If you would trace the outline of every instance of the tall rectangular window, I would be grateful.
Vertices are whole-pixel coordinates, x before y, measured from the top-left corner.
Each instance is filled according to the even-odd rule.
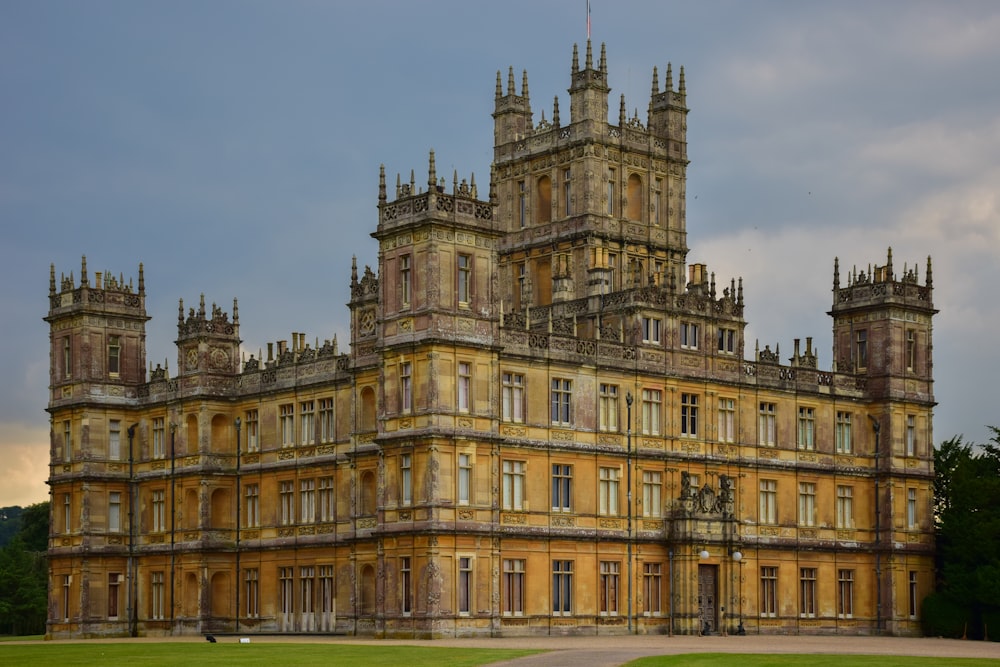
[[[163,532],[166,526],[165,517],[165,491],[161,489],[152,490],[151,508],[152,512],[151,531],[155,533]]]
[[[472,467],[472,459],[470,454],[460,453],[458,456],[458,479],[457,500],[460,505],[468,505],[471,500],[471,489],[473,468]]]
[[[568,216],[573,214],[572,201],[572,192],[571,169],[563,169],[563,195],[565,210],[565,215]]]
[[[400,256],[400,298],[401,304],[405,307],[411,303],[412,292],[411,271],[411,259],[409,254]]]
[[[772,618],[777,616],[777,572],[778,568],[775,566],[762,566],[760,569],[760,588],[761,586],[759,609],[760,616]]]
[[[504,460],[502,465],[503,489],[502,505],[504,510],[524,510],[524,505],[526,461]]]
[[[526,185],[524,180],[517,182],[518,194],[518,212],[519,228],[524,229],[527,223],[527,216]]]
[[[403,506],[412,504],[412,454],[402,454],[400,457],[400,502]]]
[[[518,311],[523,307],[530,304],[526,303],[527,291],[527,267],[525,262],[519,262],[514,265],[514,277],[515,281],[514,286],[515,292],[514,297],[513,310]]]
[[[72,582],[72,575],[63,575],[62,580],[62,616],[64,621],[68,621],[70,617],[71,586]]]
[[[836,509],[835,507],[836,518],[836,527],[840,529],[850,529],[854,527],[853,496],[853,486],[839,485],[837,486]]]
[[[854,571],[849,569],[840,569],[838,572],[838,588],[837,613],[839,618],[853,618],[854,586]]]
[[[400,557],[400,607],[403,614],[408,615],[412,613],[412,566],[410,557]]]
[[[698,431],[698,395],[685,393],[681,393],[681,421],[680,428],[682,437],[697,437]]]
[[[120,533],[122,528],[121,519],[121,510],[122,494],[119,492],[109,492],[108,522],[108,533]]]
[[[758,519],[761,524],[766,524],[773,525],[777,523],[777,480],[763,479],[759,481],[759,515]]]
[[[837,453],[844,454],[850,454],[853,450],[851,424],[851,413],[842,411],[838,411],[836,415],[835,436],[835,448]]]
[[[718,352],[725,354],[735,354],[736,349],[736,330],[728,328],[718,328]]]
[[[914,487],[907,489],[907,529],[912,530],[918,528],[917,503],[917,491]]]
[[[165,456],[165,419],[162,417],[155,417],[152,421],[152,457],[155,459],[163,459]]]
[[[325,443],[329,443],[335,441],[335,423],[334,398],[328,398],[320,399],[319,404],[320,438],[320,442]]]
[[[662,614],[662,567],[660,563],[651,563],[647,562],[643,564],[643,591],[644,607],[643,614],[647,616],[654,616]]]
[[[318,520],[321,522],[330,522],[335,520],[335,499],[334,480],[332,476],[321,477],[318,481],[318,489],[319,513]]]
[[[567,560],[554,560],[552,563],[553,573],[552,596],[552,607],[553,615],[570,615],[572,611],[572,596],[573,588],[572,583],[573,561]]]
[[[503,559],[503,581],[502,602],[503,606],[502,613],[506,616],[522,616],[524,611],[524,587],[525,559]]]
[[[300,611],[305,616],[313,614],[315,610],[315,567],[311,566],[300,567]]]
[[[294,518],[295,514],[294,507],[294,481],[286,480],[288,481],[281,481],[279,485],[280,515],[280,525],[290,525],[294,523]]]
[[[413,405],[412,378],[412,366],[410,362],[402,362],[400,365],[400,392],[401,410],[404,412],[411,412]]]
[[[815,525],[816,513],[816,487],[815,483],[805,482],[799,482],[799,525],[810,527]]]
[[[908,329],[906,332],[906,367],[908,371],[913,371],[916,364],[916,334],[914,330]]]
[[[863,329],[855,332],[855,361],[856,369],[861,370],[866,369],[868,365],[867,331]]]
[[[608,173],[607,189],[606,193],[607,205],[606,211],[608,215],[613,216],[615,213],[615,193],[616,171],[612,168]]]
[[[680,326],[680,337],[681,347],[687,349],[698,349],[699,345],[699,325],[694,323],[682,322]]]
[[[644,470],[642,473],[642,517],[660,517],[662,514],[662,502],[661,498],[662,486],[662,473],[658,471],[648,471]]]
[[[63,341],[63,377],[67,379],[72,377],[72,356],[71,337],[67,336],[62,339]]]
[[[335,610],[335,600],[336,598],[334,572],[334,566],[330,565],[324,565],[319,567],[320,601],[320,612],[328,616],[332,614]]]
[[[470,303],[471,285],[471,255],[459,254],[457,257],[457,291],[458,301],[461,305]]]
[[[653,205],[653,224],[657,226],[661,226],[661,208],[662,186],[663,180],[660,178],[655,179],[652,201]]]
[[[759,405],[759,423],[758,430],[759,444],[763,446],[774,446],[776,443],[776,404],[769,402],[761,402]]]
[[[72,494],[67,493],[62,495],[63,501],[63,532],[67,534],[72,533]]]
[[[811,618],[816,616],[816,568],[800,568],[800,616]]]
[[[571,417],[572,381],[567,379],[560,379],[556,378],[551,381],[551,423],[557,425],[571,425]]]
[[[249,410],[245,412],[244,426],[246,434],[246,452],[255,452],[259,451],[260,442],[259,441],[259,415],[258,410]]]
[[[254,568],[244,570],[244,589],[245,593],[244,606],[244,615],[248,618],[259,618],[259,570]]]
[[[315,414],[314,410],[315,406],[314,401],[311,400],[300,403],[300,440],[302,445],[309,445],[315,443]]]
[[[164,619],[165,598],[164,593],[164,573],[161,571],[155,571],[150,573],[150,618],[154,620],[160,620]]]
[[[618,614],[618,601],[620,562],[616,561],[601,561],[599,567],[599,615],[615,616]]]
[[[458,557],[458,575],[457,604],[459,614],[466,615],[470,613],[471,609],[472,573],[472,561],[471,557]]]
[[[618,516],[619,512],[618,502],[620,470],[616,467],[601,467],[599,470],[599,514],[607,516]]]
[[[572,467],[568,465],[558,464],[552,464],[552,475],[551,482],[552,500],[551,507],[553,512],[571,512],[572,485]]]
[[[120,336],[113,335],[108,337],[108,374],[112,377],[117,377],[120,373],[121,340]]]
[[[279,407],[279,423],[282,447],[290,447],[294,445],[294,404],[284,404]]]
[[[645,435],[660,435],[661,431],[662,391],[658,389],[642,389],[642,433]]]
[[[657,344],[661,342],[662,319],[649,317],[642,317],[643,338],[643,342]]]
[[[908,588],[908,610],[910,618],[916,618],[918,609],[918,573],[915,571],[909,571]]]
[[[806,407],[799,407],[798,428],[798,446],[800,450],[815,450],[815,428],[814,409]]]
[[[618,431],[618,386],[611,384],[601,383],[599,387],[599,429],[603,431],[609,431],[613,432]]]
[[[121,424],[120,420],[110,420],[109,425],[108,452],[108,458],[111,460],[121,460]]]
[[[245,497],[244,527],[249,528],[254,528],[259,527],[260,523],[259,484],[246,484],[244,493]]]
[[[121,581],[122,577],[120,573],[111,572],[108,576],[107,613],[108,619],[117,619],[119,616],[121,585]]]
[[[735,441],[735,400],[730,398],[720,398],[718,401],[718,438],[720,442],[731,443]]]
[[[68,462],[72,461],[73,451],[72,424],[70,420],[65,420],[63,423],[63,458],[64,462]]]
[[[316,519],[316,483],[314,479],[306,479],[300,481],[300,523],[314,523]]]
[[[914,456],[916,452],[916,419],[915,415],[907,415],[906,420],[905,443],[905,451],[907,456]]]
[[[471,400],[472,376],[472,364],[469,362],[458,362],[458,368],[457,399],[459,411],[466,412],[470,412]]]
[[[294,568],[290,567],[279,567],[279,574],[280,612],[285,615],[288,616],[294,613]]]
[[[502,420],[509,422],[522,423],[524,420],[524,375],[513,373],[502,373]]]

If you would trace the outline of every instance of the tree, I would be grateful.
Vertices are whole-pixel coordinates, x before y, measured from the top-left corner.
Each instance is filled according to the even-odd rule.
[[[993,433],[992,442],[979,446],[963,443],[960,436],[946,441],[935,452],[935,511],[937,544],[938,592],[951,604],[960,606],[970,620],[968,631],[969,636],[982,637],[987,636],[989,621],[994,618],[1000,619],[1000,428],[990,427]],[[1000,627],[995,627],[995,636],[1000,635]]]
[[[0,633],[19,635],[44,633],[47,613],[47,593],[48,571],[46,554],[49,530],[49,502],[44,502],[26,508],[20,516],[20,526],[17,533],[0,551]]]

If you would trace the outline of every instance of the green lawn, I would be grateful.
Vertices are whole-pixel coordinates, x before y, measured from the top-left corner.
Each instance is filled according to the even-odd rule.
[[[43,643],[24,645],[0,644],[0,665],[73,667],[100,664],[126,664],[131,667],[192,664],[201,666],[262,665],[269,667],[293,667],[303,665],[404,665],[408,667],[473,667],[532,654],[539,651],[498,649],[468,649],[426,646],[390,646],[351,644],[266,643],[261,642],[242,645],[237,643],[164,642],[108,643],[82,641],[78,643]],[[929,667],[983,667],[1000,665],[1000,659],[986,659],[803,654],[775,655],[706,653],[650,657],[629,662],[627,667],[729,667],[781,667],[805,665],[809,667]]]
[[[627,667],[720,667],[734,665],[741,667],[782,667],[807,665],[811,667],[940,667],[944,665],[951,667],[985,667],[993,665],[1000,665],[1000,659],[988,659],[858,655],[798,654],[734,654],[706,653],[643,658],[627,663]]]
[[[465,649],[416,646],[394,646],[290,643],[203,643],[181,642],[103,643],[85,642],[21,645],[0,645],[0,664],[23,667],[60,665],[58,667],[87,666],[98,664],[126,664],[130,667],[158,665],[175,665],[190,664],[199,666],[264,665],[272,667],[323,665],[404,665],[408,667],[474,667],[539,652],[528,650]]]

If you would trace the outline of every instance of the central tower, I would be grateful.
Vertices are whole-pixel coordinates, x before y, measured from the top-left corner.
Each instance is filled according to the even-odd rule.
[[[557,96],[548,121],[544,112],[537,123],[533,122],[526,71],[518,95],[512,67],[503,93],[501,74],[497,74],[494,119],[495,143],[494,165],[500,227],[507,233],[500,243],[499,271],[505,311],[510,312],[652,284],[676,289],[683,287],[686,256],[685,185],[687,163],[685,81],[681,68],[678,89],[674,88],[672,70],[668,63],[665,90],[660,91],[657,68],[653,70],[652,87],[645,124],[635,111],[630,118],[622,95],[617,126],[608,121],[608,72],[604,45],[596,69],[589,40],[582,69],[574,45],[571,73],[569,123],[562,124]]]

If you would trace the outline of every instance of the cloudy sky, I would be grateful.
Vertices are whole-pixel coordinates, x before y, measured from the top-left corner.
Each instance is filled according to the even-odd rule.
[[[492,151],[492,109],[496,72],[527,69],[536,122],[557,95],[566,111],[572,45],[586,43],[586,0],[434,1],[105,1],[6,0],[0,4],[0,335],[0,506],[46,500],[48,345],[46,315],[49,268],[78,277],[82,254],[91,268],[134,278],[144,262],[149,312],[147,359],[176,368],[176,301],[194,304],[202,293],[228,311],[239,297],[241,330],[248,352],[303,331],[309,341],[345,335],[351,255],[374,265],[378,171],[425,174],[429,149],[435,149],[439,173],[475,174],[484,194]],[[790,355],[794,338],[815,337],[822,368],[830,368],[832,265],[838,255],[843,269],[883,262],[891,245],[896,268],[934,261],[936,442],[957,434],[985,442],[988,424],[999,424],[994,387],[999,374],[1000,202],[1000,6],[995,2],[894,0],[829,2],[592,0],[592,40],[606,43],[614,123],[621,93],[644,121],[654,66],[686,67],[689,112],[688,261],[707,263],[721,281],[744,277],[750,351],[756,338]]]

